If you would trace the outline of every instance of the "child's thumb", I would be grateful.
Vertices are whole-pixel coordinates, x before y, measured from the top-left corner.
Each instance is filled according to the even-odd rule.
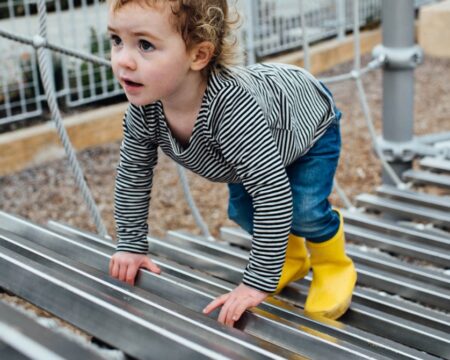
[[[161,271],[159,267],[148,258],[146,258],[146,260],[144,264],[146,268],[154,273],[160,274]]]

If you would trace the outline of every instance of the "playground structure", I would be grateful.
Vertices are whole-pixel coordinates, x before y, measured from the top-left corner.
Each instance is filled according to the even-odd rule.
[[[150,348],[161,352],[161,356],[179,356],[180,351],[191,351],[192,357],[292,357],[298,355],[323,358],[332,353],[337,358],[418,358],[449,357],[448,315],[410,303],[391,298],[387,301],[375,290],[388,292],[447,312],[450,296],[448,275],[370,253],[370,257],[357,247],[350,247],[349,254],[356,260],[360,286],[349,314],[340,323],[311,320],[300,312],[309,278],[288,288],[279,297],[288,303],[268,302],[257,311],[247,313],[240,326],[247,335],[230,333],[196,314],[207,300],[240,281],[240,273],[246,253],[235,247],[212,241],[207,228],[198,214],[197,221],[203,232],[203,240],[183,233],[170,233],[165,241],[149,238],[152,252],[174,259],[178,264],[158,259],[168,274],[160,278],[143,271],[138,293],[105,279],[105,264],[113,249],[88,190],[61,122],[48,70],[48,48],[108,66],[104,60],[56,47],[46,42],[45,17],[45,3],[40,2],[41,32],[32,41],[21,38],[37,47],[45,88],[53,116],[80,187],[96,222],[100,237],[56,223],[49,223],[51,230],[2,212],[0,219],[3,272],[21,279],[28,279],[25,288],[5,280],[0,286],[41,306],[138,358],[145,358]],[[374,60],[365,68],[360,67],[358,51],[351,73],[322,80],[326,83],[351,80],[355,82],[377,154],[383,163],[385,186],[377,190],[377,195],[363,194],[356,199],[359,206],[388,215],[388,217],[370,217],[350,203],[342,190],[338,190],[348,209],[345,213],[347,239],[393,253],[427,261],[441,268],[448,267],[450,239],[448,231],[450,224],[448,199],[410,191],[408,186],[417,182],[430,182],[449,189],[449,148],[446,144],[450,135],[444,134],[414,139],[412,132],[413,110],[413,70],[421,61],[421,51],[414,43],[414,6],[411,0],[383,1],[383,45],[374,50]],[[50,287],[54,293],[77,304],[80,308],[98,311],[124,326],[129,326],[134,338],[141,326],[149,331],[134,343],[124,342],[108,333],[108,328],[96,327],[78,312],[67,311],[57,299],[50,299],[36,290],[41,286]],[[383,140],[376,139],[361,79],[368,72],[380,69],[384,72]],[[126,306],[110,307],[104,297],[109,291],[118,302],[123,293],[136,299],[131,310],[126,315],[118,310]],[[223,229],[222,239],[245,248],[249,246],[249,237],[235,229]],[[420,166],[434,171],[411,171],[412,160],[421,156]],[[183,295],[181,304],[173,304],[175,290]],[[79,283],[91,281],[87,293],[80,290]],[[201,268],[209,275],[199,274],[182,266]],[[136,311],[146,311],[147,315],[140,320],[132,315]],[[355,45],[358,49],[359,26],[354,25]],[[357,2],[354,2],[355,24],[359,24]],[[430,225],[422,229],[414,223],[418,219]],[[170,334],[163,331],[166,323],[174,324]],[[191,201],[186,181],[184,182],[187,198]],[[256,345],[254,336],[265,340]],[[91,294],[102,282],[99,293]],[[33,260],[33,268],[25,264]],[[302,332],[295,328],[302,323]],[[9,39],[19,40],[9,33]],[[210,341],[202,340],[206,334]],[[403,14],[400,20],[395,14]]]

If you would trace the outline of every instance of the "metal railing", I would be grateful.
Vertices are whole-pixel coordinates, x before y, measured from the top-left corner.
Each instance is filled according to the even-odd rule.
[[[241,1],[240,6],[248,21],[241,34],[245,41],[245,46],[249,60],[301,48],[306,44],[333,37],[342,40],[346,32],[352,28],[353,21],[352,0],[322,0],[316,1],[282,0],[246,0],[245,4]],[[38,73],[36,54],[32,47],[6,41],[0,41],[0,60],[3,64],[0,74],[0,125],[36,117],[43,113],[42,103],[46,100]],[[109,53],[109,40],[106,33],[107,10],[105,0],[57,0],[47,2],[48,13],[48,38],[51,43],[71,49],[88,52],[106,59]],[[76,107],[122,94],[122,90],[114,78],[111,70],[83,60],[55,55],[51,58],[53,62],[53,74],[58,102],[64,107]],[[24,36],[31,37],[38,32],[38,19],[36,11],[36,1],[28,0],[7,0],[0,3],[0,30]],[[381,10],[381,0],[359,0],[360,27],[379,21]],[[415,0],[417,7],[437,0]]]

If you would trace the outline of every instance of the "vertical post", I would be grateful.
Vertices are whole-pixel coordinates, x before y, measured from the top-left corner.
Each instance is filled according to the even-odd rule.
[[[383,142],[388,150],[388,161],[398,176],[406,170],[412,167],[412,156],[406,156],[405,145],[413,140],[414,80],[414,67],[407,63],[410,52],[414,57],[414,0],[382,0],[382,24],[383,46],[387,61],[383,71]],[[383,169],[383,182],[390,184],[394,183]]]
[[[304,66],[303,66],[306,70],[310,71],[310,57],[309,46],[308,31],[306,22],[305,5],[304,0],[300,0],[299,4],[300,6],[301,25],[302,27],[302,37],[303,43],[302,41],[303,52]]]
[[[339,41],[343,41],[345,37],[346,31],[346,17],[345,0],[336,0],[337,12],[337,37]]]
[[[254,0],[246,0],[245,3],[246,25],[245,29],[246,31],[246,39],[247,65],[253,64],[256,62],[255,45],[254,31],[255,27],[255,18],[256,14],[255,11]]]

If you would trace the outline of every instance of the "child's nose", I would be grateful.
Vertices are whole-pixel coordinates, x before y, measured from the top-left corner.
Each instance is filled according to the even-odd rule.
[[[119,56],[118,60],[118,64],[120,67],[132,69],[132,70],[136,68],[136,62],[131,52],[124,49],[123,49],[118,56]]]

